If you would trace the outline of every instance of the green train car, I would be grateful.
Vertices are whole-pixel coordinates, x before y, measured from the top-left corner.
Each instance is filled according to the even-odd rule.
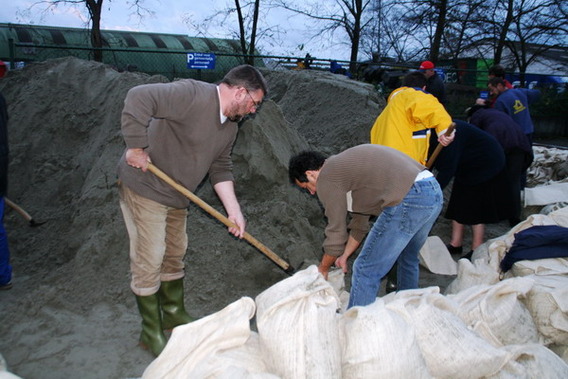
[[[219,80],[231,67],[244,63],[239,40],[198,37],[191,37],[186,35],[106,30],[102,30],[103,46],[103,62],[114,67],[120,71],[141,71],[152,75],[160,74],[172,79],[176,77],[191,77],[211,81]],[[15,69],[31,62],[69,56],[73,56],[88,60],[93,59],[93,50],[90,43],[90,29],[44,26],[4,23],[0,23],[0,59],[7,63],[10,69]],[[197,53],[213,58],[212,64],[205,68],[188,68],[188,58],[190,53]],[[255,66],[264,66],[262,59],[256,58]]]

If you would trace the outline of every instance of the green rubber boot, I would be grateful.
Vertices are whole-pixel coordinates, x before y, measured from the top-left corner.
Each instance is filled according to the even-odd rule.
[[[161,282],[161,286],[158,292],[163,316],[162,326],[164,330],[170,330],[177,326],[189,323],[196,320],[186,312],[184,305],[184,299],[183,278],[172,281]]]
[[[137,303],[139,311],[142,317],[142,330],[140,338],[140,342],[141,346],[150,350],[156,357],[160,354],[166,345],[167,341],[162,328],[162,323],[158,293],[148,296],[136,296]]]

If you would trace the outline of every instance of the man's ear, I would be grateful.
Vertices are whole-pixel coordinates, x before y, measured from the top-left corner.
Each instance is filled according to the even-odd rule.
[[[304,173],[306,173],[306,177],[310,180],[312,179],[316,179],[317,177],[317,170],[308,170]]]

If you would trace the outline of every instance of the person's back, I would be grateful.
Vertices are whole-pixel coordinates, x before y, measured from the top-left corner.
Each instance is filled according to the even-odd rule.
[[[456,127],[456,137],[452,143],[441,151],[434,163],[434,167],[438,171],[437,178],[443,189],[450,181],[452,177],[466,184],[471,185],[486,181],[497,175],[503,168],[505,164],[505,158],[504,153],[499,143],[494,137],[470,124],[455,119]]]
[[[494,108],[507,114],[522,128],[524,133],[530,137],[534,131],[534,126],[530,114],[529,105],[537,101],[540,97],[540,91],[523,88],[508,89],[503,81],[498,78],[492,78],[489,82],[489,86],[491,93],[497,95],[494,105]]]
[[[532,150],[529,141],[520,126],[507,114],[498,110],[490,108],[481,108],[472,112],[470,117],[469,122],[490,134],[494,136],[501,145],[506,153],[514,149],[517,149],[532,154]]]
[[[405,86],[399,88],[393,91],[389,97],[387,105],[383,111],[377,118],[371,130],[370,137],[371,144],[377,144],[391,147],[408,155],[420,163],[425,164],[427,158],[429,143],[430,129],[434,128],[438,135],[444,133],[451,123],[452,119],[443,106],[433,95],[426,93],[423,89],[427,80],[419,71],[406,75],[404,82]],[[413,86],[416,78],[416,83],[420,82],[417,87]]]

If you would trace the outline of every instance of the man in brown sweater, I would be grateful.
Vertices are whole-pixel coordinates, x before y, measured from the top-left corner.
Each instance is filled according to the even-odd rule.
[[[261,73],[253,66],[243,65],[231,69],[218,85],[188,79],[168,83],[150,84],[134,87],[127,94],[121,120],[122,132],[126,145],[126,149],[118,165],[120,204],[130,239],[131,283],[142,319],[141,344],[158,356],[167,343],[163,331],[194,320],[185,311],[183,299],[184,256],[188,245],[186,226],[188,199],[162,180],[146,170],[149,161],[192,192],[208,174],[214,189],[222,202],[228,217],[237,226],[229,228],[229,232],[241,239],[244,235],[245,221],[235,194],[232,170],[231,152],[238,130],[237,122],[248,114],[255,113],[267,92],[267,84]]]
[[[418,254],[442,208],[443,196],[440,187],[434,177],[425,167],[403,153],[386,146],[367,144],[354,147],[328,158],[317,152],[307,151],[290,158],[289,177],[291,182],[317,196],[324,207],[328,223],[325,230],[324,253],[318,270],[326,277],[333,263],[347,272],[347,259],[355,252],[366,235],[366,240],[359,255],[354,262],[349,307],[369,305],[375,301],[380,285],[380,281],[394,264],[398,262],[398,290],[418,288],[419,260]],[[378,217],[369,231],[369,216]],[[351,220],[347,225],[347,217],[350,212]]]

